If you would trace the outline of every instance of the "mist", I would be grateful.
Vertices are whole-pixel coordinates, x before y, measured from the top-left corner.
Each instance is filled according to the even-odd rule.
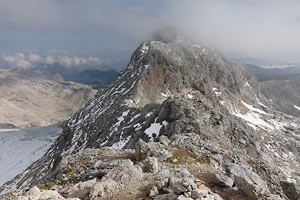
[[[289,62],[300,62],[299,54],[300,50],[300,2],[295,0],[220,0],[211,1],[207,0],[167,0],[163,1],[155,0],[147,1],[132,0],[128,1],[120,0],[89,0],[85,1],[75,0],[70,1],[52,0],[26,0],[0,1],[0,31],[10,31],[31,30],[45,32],[71,33],[85,32],[100,33],[104,33],[115,36],[109,37],[102,43],[98,41],[99,48],[113,44],[112,49],[119,45],[132,49],[140,42],[150,37],[155,30],[168,26],[173,26],[190,37],[204,44],[217,48],[230,57],[250,57]],[[75,40],[83,40],[84,34]]]
[[[263,59],[293,61],[299,61],[300,45],[300,15],[299,11],[300,5],[300,1],[289,0],[285,1],[273,0],[264,0],[242,1],[235,0],[215,1],[209,1],[202,0],[198,1],[189,1],[180,4],[181,1],[177,1],[170,4],[172,19],[184,30],[189,34],[203,42],[215,46],[228,54],[242,56],[254,57]]]

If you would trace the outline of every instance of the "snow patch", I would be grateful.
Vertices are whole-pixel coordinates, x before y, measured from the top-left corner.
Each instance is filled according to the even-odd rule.
[[[118,122],[113,126],[116,127],[120,126],[121,122],[125,119],[129,112],[129,110],[126,111],[125,110],[119,118],[118,117]]]
[[[191,94],[187,94],[187,98],[192,99],[195,97]]]
[[[0,129],[0,133],[3,132],[15,132],[21,130],[19,129]]]
[[[113,144],[110,148],[115,150],[122,149],[127,143],[131,138],[131,136],[130,136],[125,139],[123,139],[118,142]]]
[[[271,119],[270,118],[269,123],[273,124],[276,129],[279,130],[283,130],[283,131],[287,129],[284,127],[288,126],[288,123],[285,121],[281,121],[278,119]]]
[[[233,114],[238,117],[252,124],[260,127],[263,128],[265,127],[270,129],[274,129],[274,127],[273,127],[262,119],[258,113],[250,112],[249,112],[246,114],[242,114],[238,111],[235,111]],[[252,125],[251,127],[253,127]]]
[[[250,105],[243,101],[240,102],[245,106],[251,111],[259,113],[264,115],[268,115],[266,112],[256,108],[251,105]]]
[[[149,64],[144,66],[145,70],[147,70],[148,69],[150,65]]]
[[[295,105],[294,104],[294,108],[295,108],[300,111],[300,107],[299,107]]]
[[[153,113],[154,112],[151,112],[147,113],[146,117],[150,117]]]
[[[62,130],[59,126],[49,126],[47,127],[35,127],[15,129],[0,129],[0,153],[1,151],[0,160],[0,186],[6,182],[13,178],[18,174],[22,172],[38,159],[46,152],[58,135]]]
[[[222,93],[220,92],[215,92],[215,93],[218,97],[222,95]]]
[[[142,128],[142,124],[138,123],[134,125],[135,131],[137,131],[141,129]]]
[[[169,124],[165,121],[161,122],[163,123],[156,123],[156,122],[151,124],[150,127],[145,130],[146,135],[149,137],[151,142],[154,140],[153,135],[154,134],[158,135],[160,130],[162,127],[163,126]]]
[[[129,122],[130,124],[132,122],[137,118],[141,116],[141,114],[138,114],[134,116]]]
[[[267,113],[250,105],[243,101],[240,102],[250,110],[245,114],[242,114],[239,110],[235,110],[232,114],[233,114],[238,117],[248,122],[249,126],[251,123],[251,127],[255,129],[257,129],[253,127],[256,126],[264,129],[265,128],[271,129],[273,130],[275,128],[268,123],[262,118],[261,119],[261,115],[268,115]]]
[[[214,88],[212,89],[214,93],[215,91],[216,96],[218,97],[222,95],[223,94],[216,89],[218,88]]]
[[[264,107],[265,108],[267,108],[267,106],[260,102],[260,101],[257,97],[256,99],[258,104]]]
[[[246,81],[244,85],[244,86],[249,87],[251,87],[247,81]]]
[[[164,93],[161,93],[162,96],[167,98],[168,96],[169,98],[169,95]]]
[[[144,57],[147,53],[149,49],[148,43],[146,42],[144,43],[143,43],[141,48],[140,49],[141,54],[139,56],[139,60],[137,61],[139,61],[144,58]]]

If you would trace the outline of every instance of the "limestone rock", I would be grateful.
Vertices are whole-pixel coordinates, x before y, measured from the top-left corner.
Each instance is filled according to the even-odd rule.
[[[65,198],[61,196],[58,192],[55,191],[45,190],[46,191],[42,191],[38,196],[33,197],[33,200],[37,199],[38,200],[65,200]]]
[[[213,173],[215,174],[210,174],[210,182],[208,183],[215,185],[217,185],[221,187],[232,187],[234,183],[234,180],[231,178],[223,174]]]
[[[159,169],[158,164],[158,159],[155,157],[149,157],[145,160],[146,166],[146,171],[149,172],[153,173],[157,173]]]
[[[153,157],[159,158],[161,160],[165,159],[172,156],[172,154],[161,147],[161,144],[157,143],[147,143],[141,140],[139,140],[136,145],[135,147],[136,155],[136,160],[143,160],[147,158],[148,156]]]

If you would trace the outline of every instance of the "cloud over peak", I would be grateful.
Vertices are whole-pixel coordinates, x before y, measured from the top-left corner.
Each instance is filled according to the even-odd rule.
[[[144,1],[136,0],[125,1],[121,0],[74,0],[70,1],[54,0],[11,0],[7,1],[0,1],[0,30],[25,30],[52,31],[57,32],[58,39],[61,32],[67,33],[80,32],[99,33],[99,37],[105,37],[105,41],[100,44],[116,43],[120,46],[125,45],[133,47],[125,41],[136,40],[135,44],[144,39],[149,37],[153,31],[162,27],[171,25],[177,27],[198,40],[221,49],[222,51],[233,55],[238,54],[246,56],[258,56],[300,61],[299,55],[300,51],[300,1],[296,0],[213,0],[167,0],[163,1],[159,0]],[[82,63],[86,61],[76,59],[58,58],[66,64]],[[63,35],[62,40],[70,38]],[[83,41],[89,40],[86,37]]]

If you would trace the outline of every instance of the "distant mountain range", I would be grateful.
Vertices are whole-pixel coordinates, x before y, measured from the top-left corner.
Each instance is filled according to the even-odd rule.
[[[300,77],[300,67],[295,66],[291,67],[279,68],[266,68],[260,67],[256,65],[251,64],[247,64],[248,69],[252,71],[255,75],[257,77],[258,81],[279,80],[288,80],[299,79]]]
[[[86,69],[88,70],[81,71],[78,75],[76,81],[77,82],[91,84],[95,83],[102,84],[106,84],[110,83],[119,76],[119,73],[112,69],[105,71],[93,69]]]
[[[119,76],[119,72],[118,72],[113,69],[107,68],[109,69],[91,69],[73,68],[69,68],[56,63],[56,64],[44,66],[39,66],[34,69],[35,70],[44,73],[56,73],[60,74],[65,81],[70,81],[77,82],[85,84],[92,84],[92,85],[96,84],[102,86],[110,83]]]

